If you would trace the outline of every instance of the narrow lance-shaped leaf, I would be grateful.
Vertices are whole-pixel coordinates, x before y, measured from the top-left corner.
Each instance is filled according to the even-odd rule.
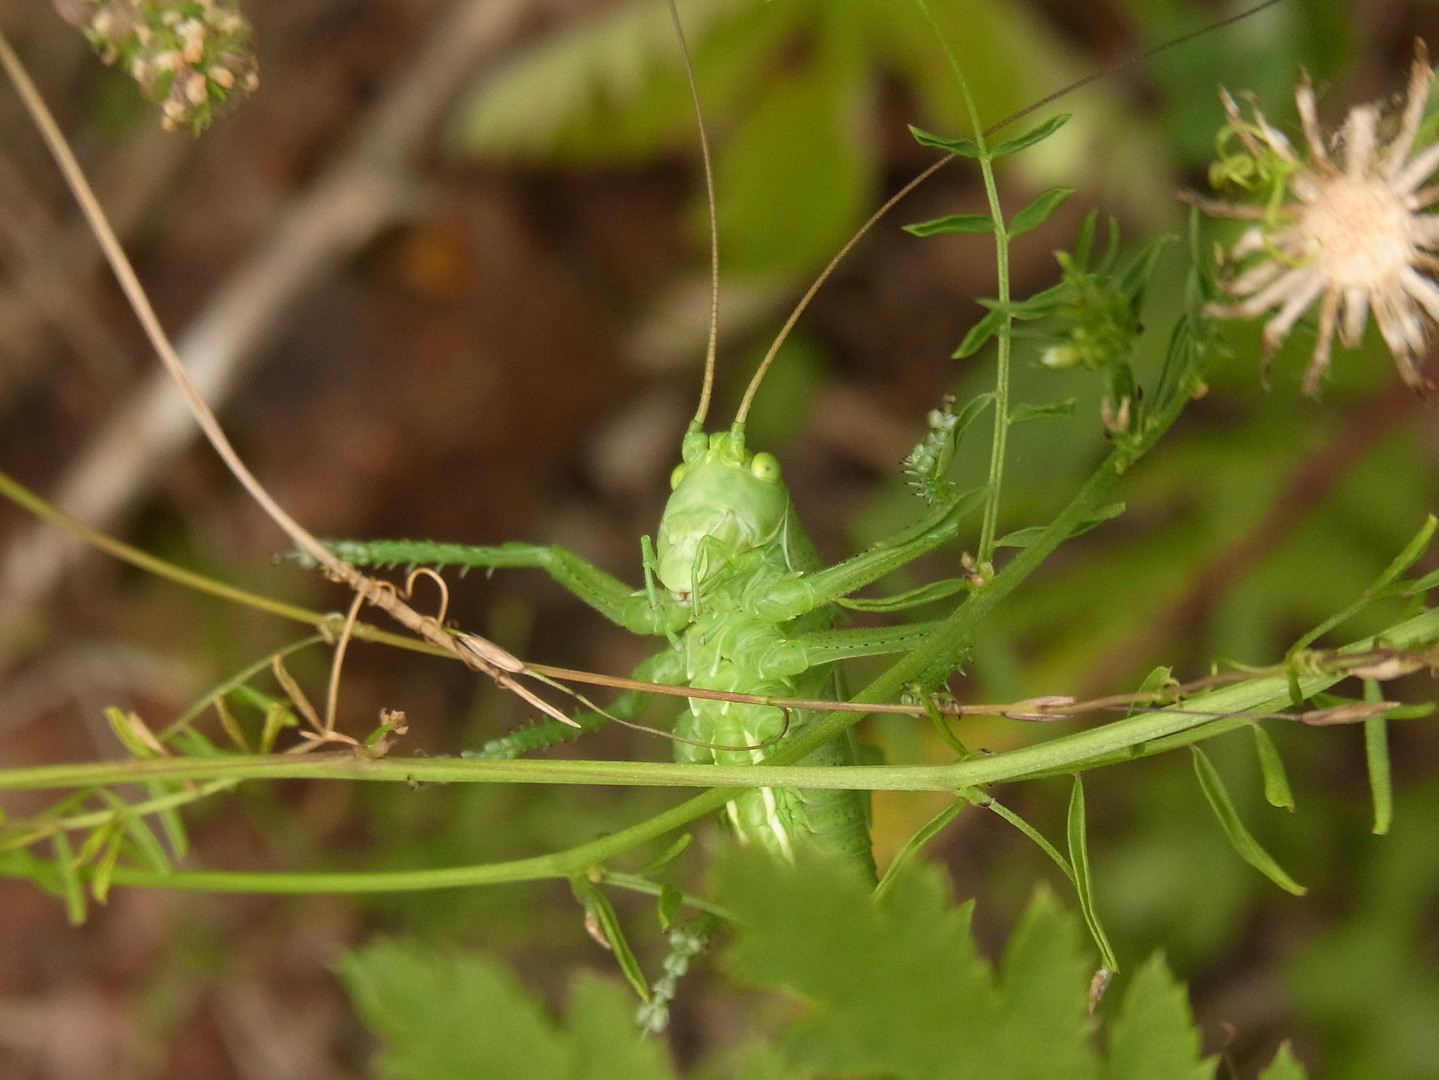
[[[915,141],[921,145],[943,150],[963,157],[978,158],[980,153],[977,142],[971,138],[949,138],[933,134],[911,124],[908,128]]]
[[[1077,406],[1078,399],[1072,397],[1051,402],[1041,403],[1020,403],[1010,410],[1010,426],[1031,420],[1049,417],[1059,417],[1071,415]]]
[[[1011,239],[1035,228],[1048,219],[1051,215],[1075,189],[1070,188],[1054,187],[1046,190],[1014,215],[1006,229]]]
[[[1003,309],[995,308],[986,313],[967,333],[959,346],[950,357],[954,359],[963,359],[977,352],[1005,323],[1006,313]]]
[[[1060,869],[1072,884],[1076,883],[1076,875],[1069,861],[1036,829],[1024,819],[997,801],[986,796],[977,789],[968,789],[962,794],[977,805],[992,811],[1019,830],[1045,852]]]
[[[1271,806],[1294,810],[1294,803],[1285,768],[1277,750],[1267,732],[1257,722],[1252,725],[1258,758],[1264,783],[1265,797]]]
[[[160,842],[143,819],[133,813],[123,799],[107,789],[102,789],[101,794],[116,812],[117,832],[129,836],[137,849],[153,870],[160,873],[168,873],[172,868]]]
[[[1123,513],[1126,508],[1125,503],[1113,503],[1102,507],[1079,521],[1067,536],[1071,537],[1078,536]],[[1009,547],[1024,548],[1038,540],[1047,530],[1047,526],[1034,526],[1017,530],[1007,534],[996,541],[996,547]]]
[[[1292,657],[1330,630],[1348,620],[1377,600],[1389,595],[1388,589],[1426,550],[1439,524],[1439,520],[1431,513],[1419,531],[1363,594],[1349,607],[1326,620],[1293,644],[1287,654]]]
[[[622,972],[641,999],[648,1002],[650,994],[648,982],[628,942],[613,906],[602,889],[584,874],[578,874],[571,879],[572,891],[584,906],[587,914],[587,926],[600,942],[610,948]],[[591,918],[594,925],[588,925]]]
[[[987,214],[963,213],[949,215],[903,226],[904,231],[919,237],[948,233],[965,233],[970,234],[992,232],[994,227],[993,219]]]
[[[674,885],[666,884],[662,888],[657,903],[657,917],[662,930],[668,932],[673,925],[684,902],[684,893]]]
[[[1391,826],[1393,811],[1393,796],[1387,734],[1387,716],[1381,715],[1368,719],[1364,723],[1366,758],[1374,809],[1374,821],[1372,832],[1378,835],[1386,834]],[[1381,702],[1383,698],[1378,681],[1373,679],[1364,679],[1364,696],[1366,702]]]
[[[75,854],[66,833],[61,829],[55,833],[53,839],[54,863],[58,873],[59,883],[69,922],[76,926],[83,924],[86,917],[87,905],[75,858]]]
[[[125,835],[124,829],[117,819],[107,830],[108,838],[104,850],[99,859],[95,862],[91,876],[91,891],[96,901],[102,904],[106,903],[113,874]]]
[[[1256,841],[1240,820],[1221,777],[1208,758],[1198,747],[1191,747],[1196,772],[1201,788],[1229,840],[1241,858],[1282,888],[1296,895],[1305,895],[1307,888],[1295,882]]]
[[[1016,153],[1047,138],[1062,127],[1072,116],[1068,113],[1059,113],[1022,135],[998,143],[991,148],[990,157],[997,158]]]
[[[1084,920],[1101,955],[1102,966],[1113,972],[1119,970],[1118,962],[1100,921],[1094,903],[1093,890],[1088,861],[1085,803],[1081,776],[1076,775],[1069,805],[1068,820],[1068,834],[1070,861],[1073,868],[1073,877]]]
[[[874,896],[877,902],[888,894],[897,879],[898,872],[969,803],[963,797],[950,803],[907,839],[894,856],[875,889]]]

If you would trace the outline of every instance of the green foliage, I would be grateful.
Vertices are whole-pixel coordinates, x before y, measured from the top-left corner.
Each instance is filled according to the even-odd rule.
[[[385,1042],[377,1064],[382,1075],[393,1080],[472,1080],[477,1077],[522,1080],[670,1080],[673,1072],[660,1045],[643,1039],[633,1020],[633,1008],[623,988],[592,975],[580,975],[572,986],[568,1027],[557,1025],[541,1004],[498,962],[480,954],[452,952],[393,940],[375,942],[342,957],[337,970],[362,1017]]]
[[[1181,992],[1157,957],[1136,977],[1111,1029],[1108,1072],[1089,1038],[1086,999],[1093,963],[1080,946],[1079,925],[1044,891],[1037,893],[1010,940],[997,972],[976,953],[969,931],[972,904],[953,906],[945,879],[931,867],[902,872],[882,902],[873,902],[863,882],[845,867],[822,863],[795,869],[778,868],[744,854],[725,861],[720,870],[720,894],[742,926],[725,960],[740,980],[798,995],[808,1008],[783,1034],[779,1045],[795,1070],[830,1075],[882,1075],[911,1080],[935,1078],[1124,1077],[1203,1075],[1196,1061],[1197,1037]],[[1188,1073],[1166,1072],[1174,1063],[1188,1061]]]

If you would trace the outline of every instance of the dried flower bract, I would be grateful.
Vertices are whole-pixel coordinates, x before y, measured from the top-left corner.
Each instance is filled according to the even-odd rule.
[[[1295,92],[1309,158],[1303,160],[1251,101],[1252,122],[1244,120],[1231,95],[1221,92],[1228,121],[1219,138],[1219,161],[1211,168],[1211,182],[1259,199],[1248,204],[1193,200],[1209,214],[1256,220],[1226,255],[1233,272],[1223,286],[1239,301],[1209,308],[1215,316],[1249,318],[1275,311],[1263,330],[1264,370],[1301,315],[1319,299],[1318,336],[1302,388],[1313,396],[1329,366],[1334,335],[1349,349],[1360,344],[1370,307],[1404,382],[1421,393],[1431,387],[1416,367],[1427,352],[1428,322],[1439,322],[1439,288],[1430,277],[1439,267],[1439,217],[1425,211],[1439,199],[1439,185],[1423,186],[1439,166],[1439,142],[1414,150],[1433,74],[1423,41],[1417,45],[1403,111],[1393,138],[1383,142],[1379,134],[1380,109],[1373,103],[1352,108],[1333,141],[1333,158],[1318,124],[1313,90],[1306,73]]]

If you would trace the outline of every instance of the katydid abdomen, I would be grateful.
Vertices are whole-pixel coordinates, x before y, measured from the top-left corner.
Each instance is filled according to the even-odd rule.
[[[727,607],[703,615],[687,628],[680,641],[686,683],[695,687],[760,696],[834,701],[840,697],[840,681],[835,664],[810,665],[804,651],[796,648],[787,633],[794,627],[782,627],[737,608]],[[741,843],[755,843],[791,859],[797,849],[812,843],[856,858],[874,872],[868,828],[868,794],[860,791],[761,788],[744,791],[727,805],[724,816]],[[698,763],[759,764],[772,752],[781,736],[788,740],[821,714],[807,710],[783,710],[770,706],[705,698],[689,700],[689,707],[677,724],[676,732],[694,743],[676,743],[676,760]],[[849,765],[855,762],[854,737],[848,732],[823,744],[801,762],[810,765]],[[796,620],[808,631],[832,626],[838,609],[828,603]],[[763,592],[763,571],[758,580],[751,578],[745,591]]]

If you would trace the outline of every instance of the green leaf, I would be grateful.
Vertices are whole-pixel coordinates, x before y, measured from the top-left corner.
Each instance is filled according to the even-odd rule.
[[[1263,778],[1266,801],[1272,806],[1293,810],[1295,805],[1283,763],[1270,737],[1259,724],[1255,722],[1252,726],[1256,745],[1256,750]]]
[[[1072,789],[1067,822],[1069,861],[1073,871],[1073,879],[1084,920],[1101,955],[1102,965],[1111,972],[1118,972],[1119,965],[1098,916],[1094,902],[1093,889],[1088,860],[1085,803],[1081,777],[1076,774]]]
[[[1259,1076],[1257,1080],[1308,1080],[1308,1074],[1304,1067],[1293,1055],[1289,1041],[1285,1040],[1280,1046],[1273,1060]]]
[[[670,884],[665,884],[662,888],[657,904],[657,915],[661,929],[667,932],[672,927],[684,901],[684,895],[681,890]]]
[[[1047,138],[1064,126],[1071,119],[1072,113],[1059,113],[1024,134],[1008,140],[1001,141],[990,149],[990,157],[998,158],[1016,153]]]
[[[1126,507],[1125,503],[1113,503],[1102,507],[1080,520],[1068,535],[1072,537],[1080,535],[1123,513]],[[1003,546],[1021,548],[1027,547],[1041,538],[1048,526],[1033,526],[1011,532],[996,541],[996,546]]]
[[[1007,228],[1008,235],[1013,238],[1032,230],[1048,219],[1051,215],[1075,189],[1070,188],[1055,187],[1046,190],[1014,215]]]
[[[611,902],[602,888],[582,873],[571,877],[572,891],[584,906],[588,917],[593,919],[602,942],[610,948],[622,972],[642,1001],[648,1001],[650,996],[647,980],[631,948]]]
[[[1035,898],[1006,950],[999,979],[976,953],[969,933],[972,904],[952,905],[947,882],[933,867],[912,865],[895,876],[883,902],[876,903],[864,878],[851,865],[821,858],[793,867],[752,852],[734,852],[719,865],[719,898],[739,919],[726,959],[730,969],[745,981],[798,994],[809,1007],[779,1041],[791,1063],[823,1075],[883,1075],[905,1080],[1046,1080],[1053,1077],[1080,1080],[1097,1077],[1097,1063],[1086,1037],[1085,1001],[1089,970],[1074,921],[1044,892]]]
[[[882,899],[890,890],[899,873],[919,851],[969,804],[967,800],[961,798],[953,801],[943,808],[906,840],[895,853],[874,891],[875,901]]]
[[[944,150],[957,155],[972,158],[979,158],[978,142],[971,138],[949,138],[933,134],[911,124],[907,127],[915,141],[922,145]]]
[[[86,918],[87,904],[74,853],[67,834],[61,829],[53,835],[54,865],[56,869],[68,919],[71,925],[78,926],[83,924]]]
[[[693,833],[686,832],[679,835],[668,847],[649,862],[640,871],[640,876],[651,877],[664,871],[674,864],[693,841]]]
[[[968,331],[958,348],[950,356],[954,359],[962,359],[974,354],[1005,324],[1006,312],[998,307],[987,312],[985,316]]]
[[[903,230],[913,235],[920,237],[946,233],[983,233],[992,232],[994,228],[993,218],[989,214],[964,213],[949,215],[903,226]]]
[[[633,1021],[631,999],[619,986],[591,975],[577,980],[572,997],[570,1031],[561,1030],[537,1001],[500,963],[481,954],[435,950],[416,943],[394,940],[373,943],[343,956],[336,969],[361,1017],[385,1044],[378,1058],[378,1074],[394,1080],[659,1080],[670,1080],[674,1074],[659,1043],[642,1039]]]
[[[1036,829],[1020,816],[995,800],[984,795],[978,789],[968,789],[965,797],[979,806],[992,811],[1019,830],[1042,850],[1059,868],[1072,883],[1076,883],[1074,870],[1069,861]]]
[[[1191,746],[1195,769],[1201,787],[1232,846],[1241,858],[1282,888],[1296,895],[1304,895],[1308,890],[1293,880],[1256,841],[1240,820],[1221,777],[1208,758],[1198,746]]]
[[[1393,816],[1393,793],[1387,733],[1387,714],[1368,719],[1364,723],[1366,761],[1374,808],[1374,822],[1371,832],[1378,835],[1388,834]],[[1384,700],[1378,680],[1364,679],[1364,697],[1366,702],[1376,703]]]
[[[1067,416],[1073,413],[1077,405],[1077,398],[1068,398],[1046,403],[1019,403],[1010,412],[1010,426],[1039,418]]]
[[[842,606],[854,610],[877,612],[886,612],[900,610],[940,600],[962,591],[969,584],[965,578],[953,578],[938,581],[887,597],[879,598],[839,598],[836,602]]]
[[[1200,1039],[1183,985],[1176,981],[1168,969],[1162,954],[1156,952],[1137,972],[1127,989],[1109,1036],[1109,1080],[1211,1080],[1217,1068],[1218,1058],[1200,1059]]]

